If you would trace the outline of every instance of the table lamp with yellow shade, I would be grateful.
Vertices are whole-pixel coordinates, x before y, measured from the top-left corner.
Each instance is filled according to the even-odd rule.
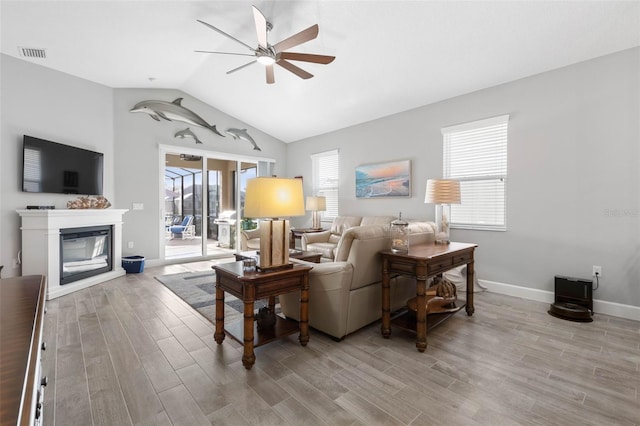
[[[293,178],[259,177],[248,180],[245,196],[244,216],[259,219],[260,239],[259,270],[271,270],[289,267],[293,266],[289,262],[289,247],[290,229],[288,217],[305,215],[302,180]]]

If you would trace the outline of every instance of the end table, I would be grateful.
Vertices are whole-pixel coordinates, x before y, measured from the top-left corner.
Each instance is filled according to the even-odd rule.
[[[310,266],[296,264],[292,268],[268,272],[243,270],[243,261],[220,264],[212,266],[216,273],[216,311],[214,339],[220,345],[223,341],[226,333],[243,345],[244,350],[242,362],[246,369],[251,369],[255,362],[254,348],[291,334],[299,330],[299,343],[305,347],[309,340],[308,323],[309,278]],[[275,325],[265,330],[258,330],[254,320],[254,300],[269,298],[269,306],[273,309],[275,302],[275,296],[297,290],[301,291],[300,304],[300,322],[286,319],[276,315]],[[224,321],[224,294],[225,290],[244,302],[244,316],[243,321],[239,321],[226,327]]]

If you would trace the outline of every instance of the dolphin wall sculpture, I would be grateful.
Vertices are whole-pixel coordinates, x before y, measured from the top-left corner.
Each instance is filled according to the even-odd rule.
[[[190,138],[194,139],[196,144],[202,144],[202,143],[198,138],[193,131],[191,131],[189,127],[185,129],[177,132],[174,136],[176,138],[184,139],[186,138]]]
[[[158,122],[161,118],[168,121],[177,121],[184,122],[188,124],[201,127],[206,128],[223,137],[226,137],[217,130],[215,125],[209,125],[205,120],[195,113],[181,105],[183,98],[176,98],[173,102],[169,102],[156,100],[146,100],[138,103],[129,111],[133,113],[139,112],[148,114],[152,118]]]
[[[253,138],[248,134],[246,129],[245,129],[230,128],[226,130],[226,133],[233,137],[235,139],[239,139],[247,141],[251,143],[254,147],[253,149],[256,150],[261,151],[261,150],[258,146]]]

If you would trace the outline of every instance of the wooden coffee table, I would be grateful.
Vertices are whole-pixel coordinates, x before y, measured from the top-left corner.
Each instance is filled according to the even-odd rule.
[[[290,249],[289,257],[292,258],[306,261],[316,263],[320,263],[321,254],[315,252]],[[255,251],[249,251],[239,252],[234,254],[236,261],[243,260],[249,258],[255,258],[259,257],[258,252],[254,250]]]
[[[220,345],[223,341],[226,333],[243,345],[244,350],[242,358],[242,363],[246,369],[251,369],[255,362],[254,348],[299,331],[299,343],[305,347],[309,339],[308,324],[309,272],[313,267],[299,264],[294,265],[290,268],[271,272],[251,271],[244,271],[242,260],[237,262],[220,264],[212,266],[216,273],[216,311],[214,339]],[[300,291],[300,322],[276,316],[276,321],[273,327],[258,331],[254,318],[254,304],[255,300],[268,298],[271,310],[275,305],[275,296],[294,291]],[[225,327],[224,308],[224,295],[225,291],[243,301],[243,321],[238,321]]]

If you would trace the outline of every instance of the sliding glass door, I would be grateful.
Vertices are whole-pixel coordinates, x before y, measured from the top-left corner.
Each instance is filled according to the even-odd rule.
[[[161,241],[163,247],[164,259],[169,261],[205,258],[225,257],[234,252],[240,250],[240,230],[256,227],[255,221],[243,218],[244,204],[244,196],[248,179],[271,174],[273,161],[224,158],[224,154],[217,155],[206,152],[195,154],[180,154],[167,146],[164,156],[164,184],[163,217],[164,235]]]

